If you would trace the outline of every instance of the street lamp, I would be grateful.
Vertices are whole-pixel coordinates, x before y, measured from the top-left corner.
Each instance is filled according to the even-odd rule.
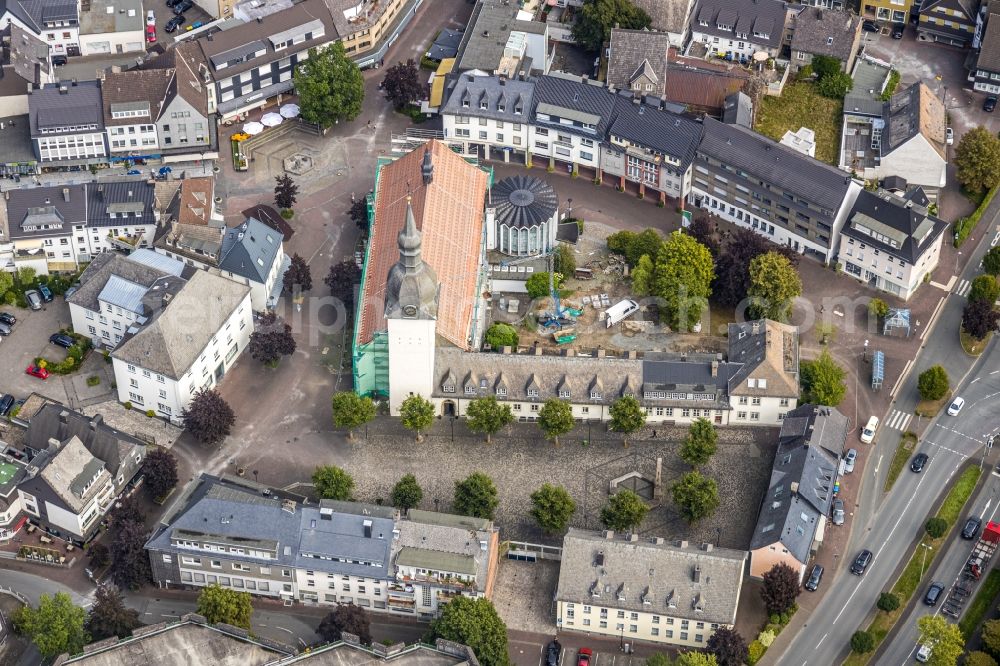
[[[567,216],[568,218],[572,218],[572,203],[573,199],[568,197],[567,201],[568,211]]]
[[[961,260],[962,253],[961,251],[957,251],[955,271],[957,272],[959,268],[960,258]]]
[[[258,480],[258,476],[259,470],[255,469],[251,471],[253,472],[254,477],[256,483]]]
[[[924,574],[924,570],[927,551],[932,549],[932,547],[924,543],[919,543],[920,547],[924,549],[922,552],[922,559],[920,575],[918,580],[922,578]]]
[[[867,361],[867,350],[869,346],[869,340],[865,338],[864,343],[864,351],[863,349],[864,359],[866,363]]]

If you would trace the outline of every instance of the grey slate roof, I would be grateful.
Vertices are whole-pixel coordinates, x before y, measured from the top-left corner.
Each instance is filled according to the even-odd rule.
[[[857,15],[843,11],[810,7],[803,10],[796,15],[791,45],[792,50],[818,55],[834,57],[846,63],[853,55],[855,39],[859,32],[861,19]]]
[[[524,228],[538,226],[552,218],[558,208],[558,197],[550,185],[539,178],[523,175],[516,175],[501,180],[493,186],[491,194],[492,205],[495,209],[495,224],[516,228]]]
[[[607,90],[600,82],[590,81],[584,82],[578,77],[567,75],[561,76],[548,75],[539,77],[536,81],[534,93],[534,107],[532,111],[532,121],[536,126],[557,128],[561,131],[602,140],[613,117],[616,97]],[[552,116],[569,119],[576,123],[586,123],[595,125],[595,130],[589,130],[575,124],[569,125],[543,120],[538,117],[538,113],[546,113]]]
[[[634,5],[643,10],[649,15],[652,21],[652,29],[682,34],[688,30],[686,22],[695,0],[635,0]]]
[[[798,375],[799,369],[799,342],[797,328],[771,320],[761,320],[728,324],[728,362],[741,364],[740,368],[731,378],[730,393],[736,395],[783,397],[797,397],[799,393]],[[756,386],[751,387],[746,383],[749,378],[757,379]],[[767,382],[766,387],[759,387],[760,379]]]
[[[663,32],[659,32],[613,28],[611,32],[606,83],[620,89],[631,89],[631,84],[636,73],[646,62],[649,66],[657,85],[654,92],[656,96],[663,95],[666,78],[667,59],[670,46],[669,34]],[[644,90],[644,94],[650,93]]]
[[[73,225],[86,224],[87,216],[86,189],[84,184],[74,185],[28,188],[17,188],[9,191],[6,206],[11,239],[28,238],[71,234]],[[25,222],[29,224],[46,222],[42,217],[49,217],[48,223],[62,228],[50,229],[24,230]]]
[[[744,551],[701,546],[681,546],[637,537],[634,542],[618,536],[609,539],[602,533],[570,528],[564,539],[556,601],[605,606],[613,608],[728,625],[735,623],[746,555]]]
[[[482,1],[476,4],[458,49],[455,71],[461,71],[476,69],[491,73],[497,69],[503,56],[505,47],[511,33],[515,31],[540,34],[546,31],[545,23],[517,20],[519,4]]]
[[[702,124],[687,117],[664,110],[659,110],[656,106],[648,104],[637,104],[631,99],[619,94],[615,100],[615,111],[614,120],[608,130],[609,135],[650,148],[657,152],[677,158],[681,161],[681,170],[685,170],[694,158],[702,136],[703,129]]]
[[[200,536],[223,540],[250,539],[275,548],[276,559],[262,560],[284,566],[356,576],[383,578],[390,573],[393,520],[381,517],[335,512],[323,515],[318,507],[299,504],[282,506],[282,500],[263,496],[246,488],[234,485],[203,475],[178,512],[169,518],[169,524],[164,524],[147,543],[146,549],[179,553],[192,552],[170,544],[172,532],[180,530],[196,539]],[[247,561],[254,560],[248,555],[232,555],[217,552],[219,558]],[[365,538],[363,524],[366,520],[372,522],[372,538]],[[370,564],[355,564],[350,560],[362,561]]]
[[[844,113],[856,113],[871,116],[881,116],[884,104],[880,98],[889,76],[890,69],[884,65],[861,56],[854,65],[852,90],[845,96],[844,105]]]
[[[154,185],[147,182],[133,180],[127,181],[102,181],[95,183],[88,183],[87,188],[87,200],[88,204],[87,223],[88,227],[115,227],[145,225],[155,225],[157,221],[155,215],[156,206]],[[120,214],[127,207],[129,213],[127,218],[118,217],[110,218],[110,212],[114,211]],[[142,215],[135,215],[139,210]]]
[[[723,109],[723,114],[722,121],[727,124],[733,124],[752,129],[753,111],[752,99],[743,92],[736,92],[726,97]]]
[[[946,159],[945,131],[947,114],[943,102],[923,83],[916,83],[894,94],[890,100],[884,103],[882,118],[884,122],[881,144],[881,152],[883,157],[919,134],[923,135],[940,159]]]
[[[260,283],[265,283],[283,242],[283,234],[254,218],[248,218],[241,226],[227,229],[223,237],[221,251],[221,258],[218,264],[220,269]]]
[[[133,450],[144,450],[146,444],[138,439],[105,424],[101,416],[97,415],[92,418],[63,406],[50,403],[45,405],[31,418],[26,434],[26,445],[37,452],[49,448],[49,439],[55,439],[62,442],[74,437],[80,439],[86,449],[97,458],[107,463],[109,470],[116,471],[125,463],[129,463]]]
[[[492,541],[497,537],[492,521],[429,511],[410,510],[405,518],[397,522],[398,538],[394,545],[396,565],[414,566],[470,575],[474,575],[479,591],[484,590],[487,583],[489,562],[492,552]]]
[[[751,551],[780,542],[799,562],[808,563],[811,547],[821,518],[829,515],[833,497],[833,486],[837,478],[839,463],[849,428],[849,420],[834,408],[803,405],[787,413],[780,432],[778,448],[767,493],[762,504],[750,546]]]
[[[976,68],[989,72],[1000,72],[1000,19],[991,13],[982,38],[980,50],[977,57]]]
[[[842,229],[844,235],[859,240],[895,257],[900,258],[912,265],[917,263],[922,253],[927,250],[944,231],[947,226],[946,222],[930,214],[925,206],[918,203],[920,197],[924,196],[921,188],[915,188],[905,198],[885,191],[871,192],[867,190],[861,192]],[[874,237],[868,230],[878,233],[881,238]],[[891,239],[894,245],[880,238]]]
[[[98,459],[86,449],[80,439],[74,436],[59,445],[58,449],[49,449],[45,464],[39,462],[42,458],[38,457],[32,462],[40,467],[40,477],[71,512],[78,514],[104,487],[110,476],[110,472],[106,470],[104,462]],[[97,481],[87,486],[86,484],[96,477]]]
[[[61,84],[46,84],[42,88],[33,90],[28,97],[29,109],[29,118],[32,137],[41,136],[41,129],[51,129],[48,135],[71,134],[80,130],[61,130],[65,127],[96,124],[96,130],[85,131],[104,131],[104,126],[100,85],[98,81],[80,81],[75,84],[66,81]],[[62,93],[60,86],[64,89]]]
[[[154,319],[140,328],[136,334],[126,336],[111,355],[115,358],[175,379],[182,378],[224,323],[240,305],[250,292],[250,287],[198,269],[186,283],[180,284],[181,279],[173,277],[165,280],[181,287],[164,307],[153,312]],[[155,304],[160,302],[151,291]]]
[[[444,28],[439,34],[431,46],[427,54],[430,58],[439,61],[446,58],[452,58],[456,56],[459,45],[464,35],[464,30],[456,30],[448,28]]]
[[[848,190],[850,177],[842,171],[742,127],[725,124],[707,117],[704,120],[704,135],[698,151],[700,155],[710,156],[808,201],[818,204],[832,213],[839,208]]]
[[[441,112],[459,115],[467,114],[515,123],[527,123],[532,107],[535,85],[529,81],[511,80],[502,81],[498,76],[474,76],[470,74],[461,74],[455,81]],[[485,110],[480,106],[485,100],[486,104]],[[520,113],[515,112],[520,108]]]
[[[116,276],[132,284],[137,284],[147,289],[156,284],[161,285],[184,281],[173,272],[164,271],[116,253],[101,253],[91,262],[80,277],[81,287],[67,299],[70,304],[74,304],[91,311],[97,311],[101,309],[99,298],[112,277]]]
[[[15,23],[10,24],[10,59],[14,67],[15,73],[26,81],[40,86],[43,73],[48,73],[49,67],[49,46],[36,35],[25,30]]]
[[[781,0],[700,0],[691,18],[690,26],[692,31],[735,40],[737,31],[748,35],[746,41],[772,48],[780,48],[786,14],[786,4]],[[768,38],[756,37],[753,33],[766,34]],[[720,28],[719,24],[730,27],[728,30]],[[703,20],[709,25],[700,25]]]
[[[70,25],[76,25],[78,21],[77,4],[71,0],[3,0],[0,4],[0,16],[7,10],[37,32],[41,32],[45,25],[57,21],[64,21],[71,22]]]

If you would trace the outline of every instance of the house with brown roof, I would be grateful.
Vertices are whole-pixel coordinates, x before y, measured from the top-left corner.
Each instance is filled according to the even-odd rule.
[[[685,106],[690,113],[703,113],[719,119],[722,115],[726,98],[734,93],[743,91],[750,77],[746,69],[742,67],[716,60],[710,61],[684,56],[671,52],[665,76],[665,94],[667,101]]]
[[[791,65],[795,72],[811,62],[814,56],[823,56],[835,58],[841,62],[841,71],[850,72],[859,49],[861,37],[861,19],[852,13],[820,8],[806,8],[794,16],[791,46]]]
[[[606,82],[608,86],[621,90],[631,90],[637,95],[658,97],[664,95],[669,50],[672,44],[670,34],[665,32],[658,32],[615,28],[611,31]]]
[[[374,191],[371,196],[374,212],[356,315],[354,347],[354,383],[357,393],[389,395],[393,360],[390,353],[390,316],[398,312],[421,325],[418,360],[430,375],[435,344],[450,345],[464,350],[477,349],[483,332],[485,263],[484,216],[486,193],[492,179],[491,172],[475,166],[451,150],[447,144],[434,140],[393,161],[380,160],[377,166]],[[437,289],[430,304],[423,275],[428,271],[435,273]],[[419,367],[411,367],[408,374],[419,375]],[[405,362],[396,361],[397,370],[406,366]]]

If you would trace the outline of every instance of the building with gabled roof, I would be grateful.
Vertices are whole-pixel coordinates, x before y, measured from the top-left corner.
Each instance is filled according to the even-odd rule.
[[[105,134],[100,81],[79,81],[75,80],[44,85],[30,92],[28,101],[30,130],[36,154],[40,162],[70,166],[81,166],[104,163],[108,155]]]
[[[704,648],[716,630],[735,626],[747,552],[716,547],[712,544],[690,544],[686,541],[668,542],[664,538],[590,531],[570,528],[563,540],[558,586],[555,595],[557,623],[561,630],[607,637],[619,637],[691,648]]]
[[[72,0],[48,0],[44,2],[37,0],[5,0],[0,6],[0,30],[5,30],[8,26],[15,25],[31,33],[49,46],[52,55],[81,56],[79,39],[80,29],[80,4]]]
[[[850,421],[835,408],[805,404],[788,413],[782,425],[768,490],[762,502],[750,547],[750,575],[759,578],[778,563],[786,563],[798,573],[801,580],[812,556],[822,541],[834,496],[834,486],[838,479],[840,460],[850,428]]]
[[[975,0],[923,0],[919,4],[919,16],[917,24],[917,31],[919,39],[961,47],[979,47],[984,25],[985,10],[980,11],[980,3]]]
[[[848,72],[852,70],[861,43],[861,19],[852,13],[821,8],[806,8],[794,15],[793,23],[794,29],[791,42],[791,65],[795,71],[811,63],[814,56],[822,56],[835,58],[841,62],[841,71]]]
[[[969,77],[973,82],[973,89],[979,92],[994,94],[1000,93],[1000,18],[994,13],[989,13],[983,33],[979,50],[976,55],[974,65],[969,73]]]
[[[691,38],[687,47],[689,53],[695,44],[703,45],[711,53],[747,58],[758,52],[766,52],[771,57],[779,57],[789,10],[784,0],[701,0],[691,14],[690,24]]]
[[[935,202],[939,190],[945,186],[947,178],[947,154],[946,137],[947,115],[943,101],[924,83],[917,83],[893,95],[883,106],[880,142],[880,160],[873,170],[866,169],[866,179],[870,170],[879,179],[889,176],[903,177],[909,185],[921,187],[928,198]]]
[[[636,0],[635,6],[645,11],[651,19],[651,29],[669,34],[671,45],[677,48],[682,48],[687,40],[691,13],[694,9],[696,4],[695,0]]]
[[[622,90],[628,90],[638,95],[648,95],[658,97],[665,94],[666,72],[670,46],[681,46],[673,43],[670,33],[614,28],[611,32],[606,80],[607,85]]]

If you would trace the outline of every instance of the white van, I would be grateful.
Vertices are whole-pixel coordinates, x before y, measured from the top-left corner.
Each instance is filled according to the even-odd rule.
[[[870,444],[874,438],[879,424],[879,420],[877,416],[872,416],[867,423],[862,432],[860,438],[863,443]]]

